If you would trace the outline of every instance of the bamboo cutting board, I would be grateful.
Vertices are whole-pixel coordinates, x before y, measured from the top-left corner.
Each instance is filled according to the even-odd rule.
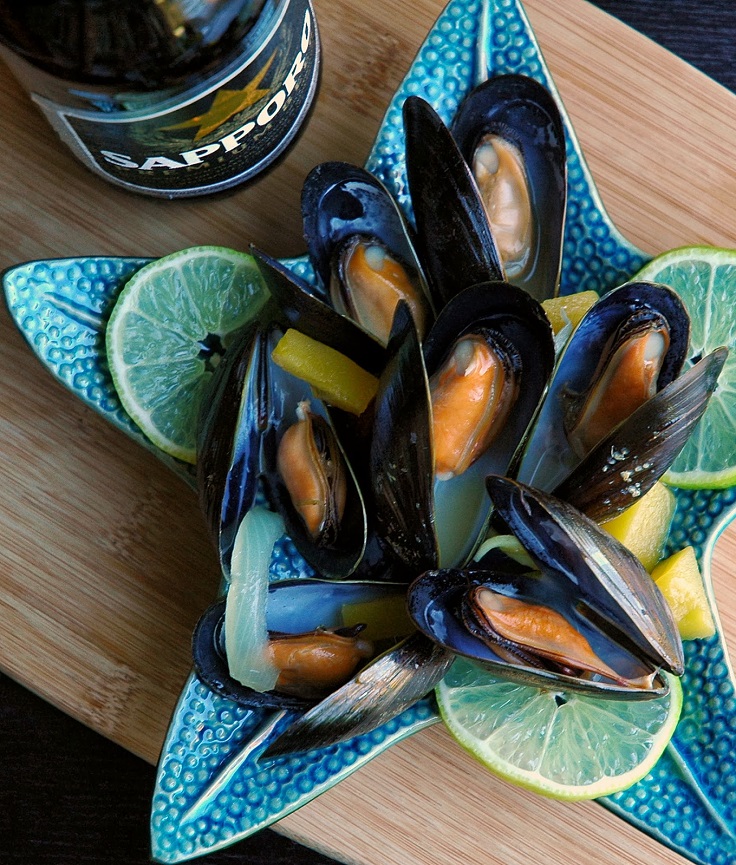
[[[92,413],[43,372],[5,314],[0,320],[0,533],[0,668],[86,724],[151,762],[156,761],[171,712],[189,668],[189,637],[196,618],[215,595],[219,577],[192,493],[156,460]],[[196,243],[245,248],[251,241],[278,257],[302,253],[298,204],[302,180],[314,163],[333,158],[363,163],[389,100],[442,6],[441,0],[414,0],[397,16],[394,0],[357,4],[347,0],[316,0],[325,57],[321,93],[310,126],[288,159],[260,185],[214,201],[168,203],[130,196],[89,175],[59,144],[6,69],[0,69],[0,269],[27,259],[89,254],[158,256]],[[736,247],[736,179],[731,170],[736,127],[736,97],[657,46],[581,0],[528,0],[526,8],[613,221],[633,242],[651,253],[695,242]],[[436,726],[397,746],[278,826],[282,831],[341,860],[365,865],[479,863],[614,863],[640,861],[661,865],[685,861],[595,804],[567,805],[530,796],[488,776]],[[728,564],[736,558],[736,528],[719,542],[713,572],[727,639],[736,640],[736,590],[727,584]]]

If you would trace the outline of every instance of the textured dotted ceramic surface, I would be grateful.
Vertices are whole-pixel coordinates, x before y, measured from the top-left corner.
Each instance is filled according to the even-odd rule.
[[[7,304],[18,326],[33,350],[45,366],[84,402],[156,455],[191,483],[193,475],[188,467],[158,450],[140,432],[123,408],[111,382],[104,351],[104,326],[117,294],[131,275],[150,259],[142,258],[117,258],[91,257],[31,262],[5,272],[3,279]]]
[[[394,743],[437,720],[433,700],[427,698],[384,727],[339,746],[262,766],[255,760],[269,735],[289,722],[289,715],[244,709],[212,693],[192,676],[181,695],[163,748],[152,812],[152,852],[159,862],[178,862],[224,847],[273,822],[309,801]],[[686,644],[685,706],[673,743],[649,776],[629,790],[603,801],[604,805],[693,860],[708,865],[736,863],[736,709],[733,680],[722,643],[718,637]],[[104,356],[103,325],[120,286],[144,260],[97,258],[28,263],[5,274],[6,297],[11,313],[33,349],[47,368],[89,405],[140,441],[140,436],[122,410],[112,388]],[[401,105],[408,93],[422,94],[448,122],[468,89],[491,73],[519,72],[531,75],[556,92],[521,6],[514,0],[497,0],[487,3],[452,0],[430,33],[406,79],[391,102],[367,164],[408,208],[404,168]],[[568,120],[569,199],[563,259],[563,293],[592,288],[602,292],[626,280],[642,266],[646,257],[620,236],[605,213]],[[717,537],[733,516],[736,490],[716,492],[677,491],[678,507],[669,543],[673,551],[689,543],[696,547],[708,582],[710,557]],[[305,569],[287,541],[272,564],[273,579]],[[306,258],[287,263],[307,278],[312,274]],[[176,471],[185,469],[169,460]]]

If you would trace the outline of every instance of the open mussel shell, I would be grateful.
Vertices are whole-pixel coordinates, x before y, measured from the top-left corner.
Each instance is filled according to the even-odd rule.
[[[728,349],[724,347],[713,351],[647,401],[598,445],[554,491],[555,496],[565,500],[597,522],[602,522],[612,518],[633,504],[651,488],[668,470],[687,441],[706,409],[728,354]]]
[[[407,177],[417,231],[417,251],[436,310],[440,311],[453,296],[465,288],[481,282],[503,280],[503,270],[476,183],[450,132],[430,104],[416,95],[406,98],[403,109],[406,143],[406,163]]]
[[[251,246],[251,251],[261,274],[278,309],[283,325],[291,327],[345,355],[372,374],[379,375],[385,363],[385,348],[370,334],[350,319],[334,310],[325,300],[314,293],[314,287],[298,276],[278,260]]]
[[[681,641],[669,608],[646,571],[632,554],[590,520],[566,503],[506,478],[494,476],[488,478],[488,489],[498,517],[518,539],[538,568],[538,572],[496,572],[474,567],[461,570],[439,570],[422,575],[409,589],[407,603],[410,614],[421,631],[444,647],[477,660],[496,675],[539,687],[581,691],[619,698],[642,699],[660,695],[667,690],[666,680],[657,672],[661,667],[680,676],[684,665]],[[477,625],[469,630],[462,610],[470,589],[475,586],[486,586],[503,595],[551,609],[585,637],[597,656],[618,674],[614,677],[599,675],[581,677],[572,670],[539,668],[526,660],[516,665],[493,649],[494,642],[478,638]],[[649,680],[646,687],[635,687],[621,680]],[[529,621],[539,621],[534,610]]]
[[[196,467],[199,501],[226,577],[230,570],[230,562],[237,529],[243,516],[252,506],[258,491],[261,441],[268,422],[268,360],[269,344],[268,328],[259,320],[253,320],[230,346],[214,375],[203,400],[199,418]]]
[[[348,357],[372,375],[378,377],[386,364],[386,348],[370,334],[346,316],[339,313],[313,293],[313,287],[279,261],[252,247],[251,251],[278,310],[283,326],[292,328]],[[365,478],[360,476],[361,468],[367,465],[367,453],[372,421],[372,405],[359,416],[333,406],[327,406],[328,413],[361,488],[365,487]]]
[[[571,444],[570,429],[592,393],[607,408],[617,403],[609,396],[605,396],[597,377],[616,352],[622,351],[630,335],[638,338],[647,328],[665,328],[667,345],[656,380],[656,391],[661,390],[679,375],[687,353],[690,326],[689,318],[680,298],[667,286],[644,282],[631,282],[611,291],[594,304],[581,321],[559,358],[546,395],[538,411],[528,440],[516,459],[511,473],[520,480],[541,489],[553,490],[571,473],[587,454]],[[634,367],[644,373],[645,366],[637,361]],[[626,392],[632,393],[633,385]]]
[[[267,316],[271,311],[278,319],[279,313],[271,309],[239,338],[229,350],[203,404],[200,420],[197,469],[200,501],[210,532],[219,551],[224,574],[228,578],[235,537],[244,515],[250,510],[259,491],[264,492],[272,507],[278,510],[297,549],[319,575],[334,579],[344,578],[354,571],[366,548],[367,520],[362,494],[322,402],[313,395],[308,384],[278,368],[270,356],[282,333],[281,325]],[[307,467],[306,482],[319,484],[324,491],[325,520],[315,531],[295,506],[283,473],[294,467],[301,469]],[[309,407],[308,416],[315,419],[314,448],[293,452],[303,460],[279,463],[279,446],[287,430],[298,421],[300,406]],[[337,473],[341,479],[339,506],[334,507],[332,478]]]
[[[505,283],[493,282],[473,286],[455,296],[440,314],[422,349],[413,322],[402,306],[397,312],[393,336],[388,348],[389,361],[378,385],[370,463],[373,507],[380,534],[398,557],[414,575],[442,564],[456,564],[469,558],[486,524],[490,510],[484,482],[487,473],[505,473],[527,429],[548,380],[555,359],[550,325],[539,304],[523,290]],[[498,431],[486,438],[486,443],[470,465],[447,479],[436,479],[436,456],[442,443],[434,438],[451,432],[434,423],[429,376],[455,363],[457,346],[477,340],[493,348],[504,347],[498,364],[515,393],[512,407],[500,420]],[[453,428],[461,424],[453,411],[450,418]],[[498,418],[482,416],[480,424],[492,423]],[[463,396],[456,411],[463,412],[467,404]],[[457,379],[464,393],[464,374]],[[467,434],[475,436],[479,431],[472,427]],[[514,361],[506,367],[510,355]]]
[[[536,599],[533,590],[546,588],[539,574],[526,576],[473,569],[443,569],[425,572],[410,587],[407,601],[409,612],[416,625],[427,637],[446,649],[474,661],[496,677],[520,684],[557,691],[573,691],[620,699],[647,699],[667,694],[668,685],[664,677],[657,674],[649,690],[626,687],[611,681],[588,679],[521,662],[511,663],[503,657],[501,643],[496,651],[487,637],[483,638],[468,627],[464,610],[473,589],[487,587],[508,597],[547,605],[551,603],[546,593],[542,600]],[[635,676],[651,674],[652,668],[639,662],[628,652],[616,650],[617,660]],[[585,634],[602,655],[610,654],[613,647],[592,631]],[[581,632],[585,632],[585,622],[574,622]]]
[[[272,584],[269,590],[267,613],[268,631],[287,635],[313,632],[321,628],[339,628],[343,626],[343,614],[346,607],[393,598],[399,600],[404,590],[404,586],[351,582],[337,582],[306,579],[281,581]],[[192,648],[194,667],[199,678],[218,694],[246,707],[304,711],[319,701],[281,693],[275,690],[260,692],[244,686],[230,675],[224,638],[225,599],[221,598],[209,607],[200,618],[193,633]],[[395,642],[404,635],[396,634],[384,642]]]
[[[514,400],[506,417],[483,418],[483,424],[498,425],[498,431],[490,430],[490,442],[470,466],[456,476],[437,480],[434,486],[434,523],[439,541],[440,561],[444,564],[458,564],[468,558],[486,523],[490,509],[484,481],[487,474],[505,474],[525,434],[546,387],[554,365],[554,341],[549,323],[539,303],[519,288],[503,282],[492,282],[473,286],[456,295],[443,310],[424,344],[424,360],[430,383],[456,347],[468,339],[481,335],[488,345],[504,351],[502,363],[505,382],[515,391]],[[455,427],[461,426],[462,414],[469,404],[466,399],[453,414]],[[439,424],[434,424],[434,436],[443,434]],[[441,444],[435,440],[433,446],[437,450]]]
[[[472,90],[461,104],[451,126],[451,131],[483,194],[487,190],[492,229],[507,280],[523,288],[540,301],[558,293],[567,191],[567,171],[564,127],[557,104],[548,90],[532,78],[516,74],[492,77]]]
[[[410,304],[420,332],[425,333],[434,318],[428,292],[414,248],[412,230],[389,192],[378,179],[364,169],[344,162],[327,162],[316,166],[306,178],[302,192],[302,207],[304,234],[310,257],[322,283],[323,290],[337,310],[352,318],[385,343],[390,329],[395,304],[400,296]]]
[[[192,649],[194,669],[198,677],[216,693],[232,701],[249,708],[284,709],[297,711],[306,709],[310,703],[298,698],[280,694],[273,691],[259,692],[243,685],[230,675],[224,643],[224,629],[225,599],[223,598],[211,605],[202,615],[198,621],[193,634]]]
[[[454,344],[468,334],[484,329],[498,333],[513,345],[520,357],[522,384],[513,413],[497,438],[496,461],[506,464],[521,440],[534,411],[548,383],[554,364],[554,338],[549,322],[540,304],[518,288],[505,282],[487,282],[472,286],[460,293],[445,307],[423,345],[423,355],[427,371],[430,376],[438,369]]]
[[[518,539],[543,573],[548,572],[561,575],[576,586],[577,604],[585,607],[601,626],[613,628],[656,667],[662,667],[676,675],[682,675],[684,664],[681,640],[669,606],[637,558],[619,542],[571,505],[550,495],[507,478],[491,476],[486,481],[495,513]]]
[[[269,417],[262,441],[262,483],[267,500],[283,517],[287,533],[300,553],[321,577],[341,580],[353,573],[363,556],[367,538],[367,515],[362,492],[324,404],[314,396],[308,384],[270,363]],[[298,427],[304,427],[306,432],[295,433]]]

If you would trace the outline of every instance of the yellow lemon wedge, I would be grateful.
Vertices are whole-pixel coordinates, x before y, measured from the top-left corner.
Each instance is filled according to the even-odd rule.
[[[332,348],[294,329],[288,329],[271,352],[273,361],[286,371],[308,382],[317,396],[327,403],[356,415],[362,414],[375,395],[378,383],[377,379],[343,354]]]
[[[675,496],[665,484],[658,482],[640,499],[622,513],[612,519],[602,523],[601,527],[615,537],[641,561],[646,570],[650,573],[661,558],[676,505]]]
[[[683,641],[708,637],[715,635],[715,623],[706,594],[694,549],[688,546],[662,561],[653,569],[652,576],[671,608]]]
[[[571,324],[573,328],[577,326],[584,315],[599,298],[599,294],[591,289],[574,294],[546,299],[542,302],[542,306],[551,324],[555,334],[559,333],[566,325]]]

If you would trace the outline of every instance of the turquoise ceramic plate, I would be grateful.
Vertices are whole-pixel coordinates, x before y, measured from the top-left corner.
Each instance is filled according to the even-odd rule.
[[[178,862],[225,847],[276,821],[328,789],[395,742],[437,721],[433,699],[427,698],[379,730],[325,750],[260,766],[255,759],[270,734],[289,722],[289,716],[246,710],[214,694],[191,676],[181,696],[163,748],[153,803],[151,828],[153,857],[160,862]],[[723,865],[736,862],[736,707],[733,678],[721,638],[686,644],[685,707],[672,744],[649,776],[628,791],[602,801],[608,808],[696,862]],[[5,273],[7,304],[19,328],[44,365],[90,406],[148,447],[120,406],[112,387],[104,356],[104,322],[124,281],[145,262],[141,259],[82,258],[27,263]],[[555,89],[525,15],[517,0],[451,0],[432,30],[386,114],[367,165],[406,207],[401,106],[407,94],[420,94],[433,104],[445,121],[450,121],[465,92],[489,74],[520,71]],[[645,263],[646,257],[620,235],[605,213],[568,120],[569,200],[563,259],[563,293],[591,289],[603,292],[625,281]],[[708,584],[710,557],[717,537],[733,516],[736,489],[708,492],[677,491],[678,506],[670,541],[673,550],[690,543],[697,549]],[[288,542],[281,546],[277,566],[302,574],[305,569]],[[310,276],[308,263],[302,258],[287,263],[303,275]],[[187,474],[185,467],[168,460],[174,470]]]

